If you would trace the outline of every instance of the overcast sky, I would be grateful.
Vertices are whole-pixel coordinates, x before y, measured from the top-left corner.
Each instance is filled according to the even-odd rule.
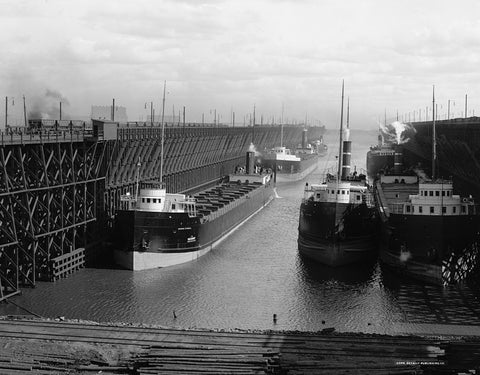
[[[10,121],[21,121],[22,95],[26,96],[27,110],[36,102],[46,107],[53,106],[63,97],[65,111],[72,116],[90,115],[91,105],[110,105],[113,97],[118,105],[125,106],[130,121],[146,117],[145,102],[153,101],[157,114],[161,111],[163,80],[167,81],[166,113],[170,114],[185,106],[187,121],[200,121],[204,112],[206,121],[213,121],[213,109],[217,110],[222,122],[229,122],[233,109],[238,124],[256,108],[258,124],[262,114],[265,122],[280,118],[283,106],[285,119],[320,121],[331,129],[339,127],[341,84],[345,79],[345,95],[350,98],[350,124],[352,128],[375,129],[386,109],[388,118],[410,114],[411,120],[432,103],[432,85],[435,85],[439,114],[442,118],[446,115],[448,99],[452,100],[450,112],[459,117],[464,109],[465,94],[468,94],[468,114],[480,114],[480,2],[473,0],[446,1],[442,0],[331,0],[138,0],[132,1],[0,0],[0,92],[9,98]],[[2,105],[0,123],[3,128],[5,109]]]

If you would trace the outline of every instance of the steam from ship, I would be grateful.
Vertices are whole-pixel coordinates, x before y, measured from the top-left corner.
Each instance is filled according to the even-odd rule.
[[[415,174],[420,178],[418,179],[425,181],[429,179],[427,175],[422,170],[418,168],[414,168],[413,170]]]
[[[247,151],[250,152],[254,152],[255,154],[255,156],[260,156],[260,154],[257,150],[254,144],[252,143],[251,142]]]
[[[388,142],[398,144],[402,144],[408,142],[411,138],[416,132],[415,128],[410,124],[404,123],[397,121],[395,121],[390,124],[385,125],[383,124],[379,124],[380,130],[384,138]]]

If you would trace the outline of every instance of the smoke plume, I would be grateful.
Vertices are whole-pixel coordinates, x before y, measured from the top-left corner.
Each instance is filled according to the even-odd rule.
[[[395,121],[390,124],[384,125],[379,123],[380,130],[384,138],[387,142],[398,144],[402,144],[408,142],[413,136],[416,132],[415,128],[411,125],[397,121]]]
[[[258,152],[256,148],[253,143],[254,142],[250,143],[248,150],[248,152],[254,152],[256,157],[261,157],[262,155],[259,151]]]
[[[418,168],[413,168],[414,173],[419,177],[420,181],[424,181],[428,180],[428,176],[422,170]]]
[[[28,110],[28,119],[59,119],[60,115],[60,101],[62,104],[62,119],[68,118],[65,111],[65,107],[69,105],[69,100],[59,92],[55,90],[46,89],[44,96],[39,96],[35,95],[29,98],[26,98],[26,106]]]

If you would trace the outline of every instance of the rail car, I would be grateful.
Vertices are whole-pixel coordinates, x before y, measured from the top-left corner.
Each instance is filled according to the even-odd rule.
[[[87,130],[91,129],[91,124],[84,121],[78,120],[64,120],[42,119],[29,119],[28,122],[27,132],[35,133],[44,132],[81,131]]]

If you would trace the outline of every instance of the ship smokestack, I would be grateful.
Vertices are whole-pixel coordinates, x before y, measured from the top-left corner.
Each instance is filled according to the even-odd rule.
[[[255,153],[254,151],[247,151],[246,156],[246,174],[254,174]]]
[[[400,145],[396,145],[395,147],[394,160],[394,174],[397,175],[401,174],[403,169],[403,151],[401,146]]]
[[[351,141],[343,141],[342,165],[342,170],[341,179],[346,179],[350,174],[351,154]]]
[[[303,129],[302,136],[302,149],[305,149],[307,145],[307,129]]]

